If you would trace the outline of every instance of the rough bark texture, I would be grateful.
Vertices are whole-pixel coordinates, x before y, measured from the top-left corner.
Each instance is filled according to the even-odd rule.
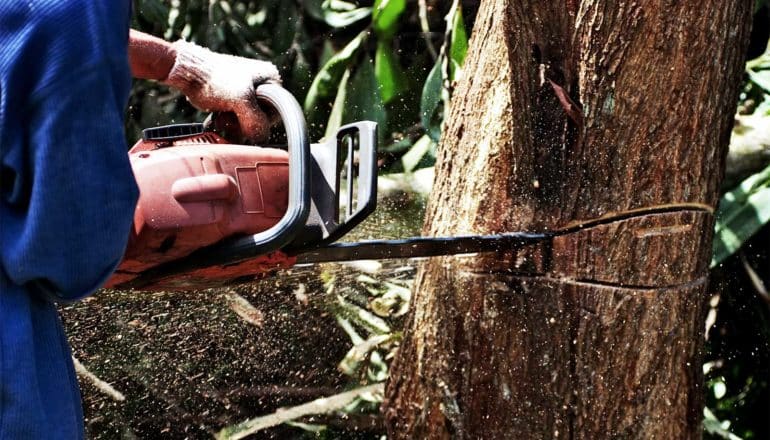
[[[463,75],[456,88],[440,147],[435,180],[424,233],[437,235],[554,230],[569,231],[549,244],[515,252],[430,260],[417,277],[413,314],[389,384],[385,409],[391,438],[696,438],[700,436],[702,320],[713,215],[724,164],[750,22],[752,1],[576,0],[557,2],[535,0],[487,0],[480,6]]]

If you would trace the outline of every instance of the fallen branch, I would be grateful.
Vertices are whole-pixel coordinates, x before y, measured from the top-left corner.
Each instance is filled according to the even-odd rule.
[[[82,365],[78,359],[72,356],[72,358],[77,375],[89,381],[100,391],[117,401],[125,401],[125,396],[108,383],[100,379],[94,374],[89,371],[84,365]]]
[[[273,385],[266,386],[236,387],[220,393],[228,397],[236,397],[241,398],[245,397],[254,398],[260,398],[264,397],[271,398],[288,398],[292,399],[303,398],[319,398],[319,396],[327,395],[337,390],[331,387],[297,387]]]
[[[337,428],[348,432],[365,433],[363,432],[376,433],[380,433],[385,430],[383,418],[381,414],[346,414],[344,418],[333,415],[315,415],[308,419],[306,423],[311,423],[317,425]]]
[[[320,398],[291,408],[281,409],[271,414],[259,417],[222,429],[215,437],[220,440],[238,440],[264,429],[276,426],[286,422],[310,415],[325,414],[342,409],[360,396],[369,393],[383,393],[385,384],[378,383],[324,398]]]

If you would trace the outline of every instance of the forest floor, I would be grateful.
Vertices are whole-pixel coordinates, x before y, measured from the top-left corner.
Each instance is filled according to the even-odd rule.
[[[295,292],[303,282],[311,292],[320,290],[318,277],[308,271],[303,277],[285,276],[233,289],[182,293],[168,292],[157,293],[105,291],[83,302],[65,307],[62,314],[75,356],[86,368],[127,397],[123,403],[100,391],[89,381],[81,381],[89,438],[209,438],[223,427],[260,414],[339,392],[350,381],[336,369],[350,345],[347,335],[337,326],[335,319],[317,301],[298,298]],[[229,298],[234,292],[258,308],[251,323],[241,318],[231,309]],[[286,438],[286,428],[267,432],[260,438]]]

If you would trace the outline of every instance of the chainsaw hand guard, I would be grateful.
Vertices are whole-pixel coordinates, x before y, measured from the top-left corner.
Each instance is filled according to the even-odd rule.
[[[285,250],[292,255],[336,241],[343,236],[367,217],[376,209],[377,177],[376,149],[377,143],[377,124],[368,120],[345,125],[339,129],[334,137],[321,144],[315,144],[311,146],[312,159],[311,164],[311,208],[309,217],[305,226]]]

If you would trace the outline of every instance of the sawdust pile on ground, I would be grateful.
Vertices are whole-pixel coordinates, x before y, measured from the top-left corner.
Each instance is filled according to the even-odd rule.
[[[81,383],[89,438],[208,438],[224,426],[341,390],[349,380],[337,371],[336,365],[350,346],[349,340],[330,315],[323,311],[320,296],[313,293],[322,291],[316,273],[296,271],[248,286],[232,289],[250,302],[262,315],[262,327],[244,321],[232,310],[222,291],[208,291],[181,293],[152,293],[104,291],[80,303],[63,307],[62,316],[76,357],[92,372],[126,396],[125,402],[117,402],[81,379]],[[298,431],[281,428],[263,434],[259,438],[284,438]],[[295,297],[294,290],[304,282],[309,300]]]

